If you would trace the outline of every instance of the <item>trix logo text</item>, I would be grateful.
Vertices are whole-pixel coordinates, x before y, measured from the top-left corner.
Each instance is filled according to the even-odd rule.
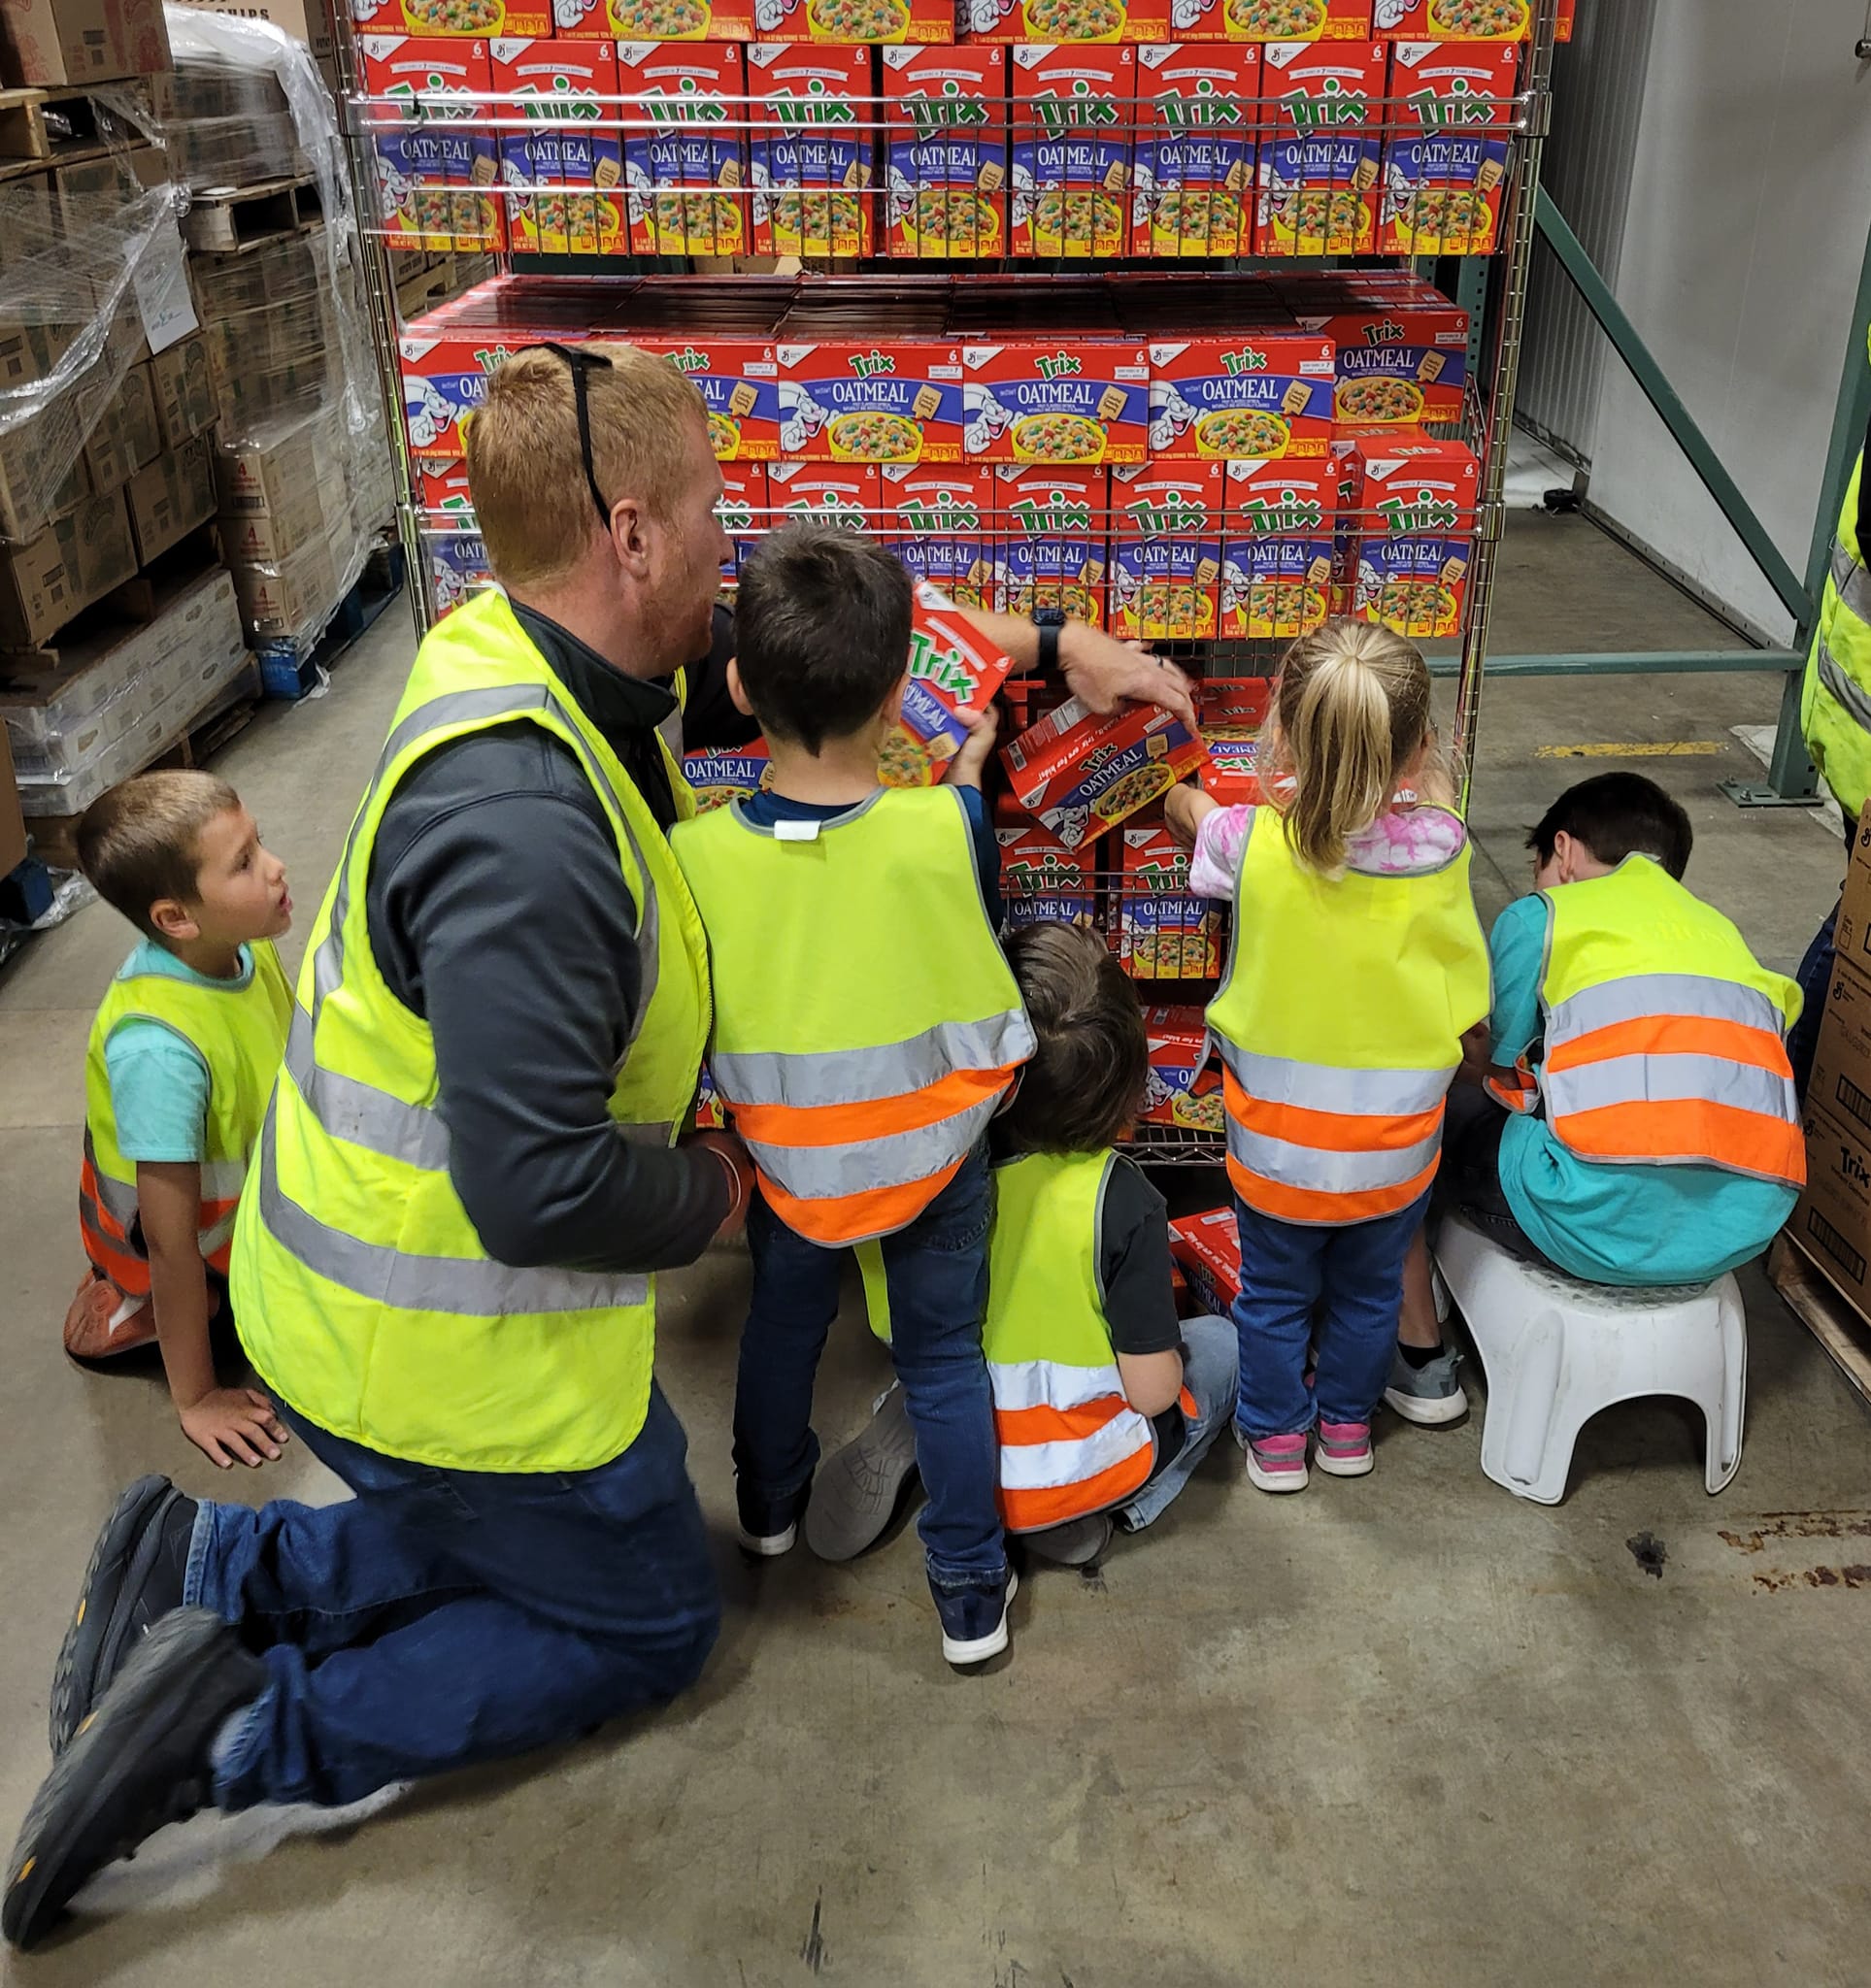
[[[1383,498],[1376,507],[1392,535],[1450,533],[1455,531],[1459,518],[1459,508],[1455,502],[1425,489]]]
[[[724,123],[728,116],[728,106],[720,99],[705,95],[699,83],[693,77],[685,77],[674,95],[659,89],[646,91],[640,99],[652,127],[657,132],[668,133],[699,124]]]
[[[893,374],[895,369],[894,356],[874,349],[868,353],[850,355],[849,362],[856,377],[865,380],[882,375]]]
[[[945,492],[932,497],[911,498],[899,504],[897,514],[901,525],[917,533],[951,533],[979,531],[981,522],[978,504],[950,492]]]
[[[1209,78],[1198,79],[1190,97],[1165,97],[1157,101],[1165,123],[1171,131],[1211,129],[1226,126],[1237,126],[1243,121],[1245,106],[1239,99],[1219,95]]]
[[[804,96],[778,95],[768,99],[768,108],[781,127],[788,130],[819,126],[853,123],[857,110],[852,102],[830,95],[822,79],[815,77],[808,81]]]
[[[684,375],[707,374],[710,364],[709,355],[692,348],[664,355],[669,363]]]
[[[1208,529],[1209,515],[1205,503],[1175,493],[1169,493],[1160,498],[1140,500],[1128,507],[1128,513],[1140,533],[1153,538],[1202,534]]]
[[[1009,860],[1004,866],[1004,880],[1013,893],[1020,895],[1060,894],[1084,889],[1085,879],[1082,873],[1052,852],[1036,855],[1027,855]]]
[[[484,374],[490,375],[509,360],[514,354],[512,349],[502,346],[478,349],[472,355]]]
[[[1242,507],[1243,514],[1253,535],[1294,535],[1319,532],[1322,527],[1322,506],[1317,498],[1303,498],[1293,489],[1283,489],[1277,497],[1257,497],[1248,500]]]
[[[1080,357],[1069,353],[1061,352],[1051,355],[1040,355],[1035,358],[1034,364],[1042,380],[1050,381],[1062,377],[1082,376],[1083,368]]]
[[[917,95],[907,99],[906,106],[918,139],[926,139],[946,131],[984,126],[989,120],[986,103],[963,97],[958,83],[951,79],[943,83],[939,92],[930,96]]]
[[[1067,130],[1115,126],[1119,120],[1119,106],[1112,98],[1093,95],[1090,84],[1083,78],[1073,82],[1069,95],[1039,94],[1033,101],[1034,116],[1040,130],[1045,136],[1055,137]]]
[[[1232,351],[1224,351],[1219,356],[1224,374],[1234,377],[1247,373],[1264,371],[1268,365],[1267,355],[1262,351],[1247,348]]]
[[[956,648],[941,646],[925,631],[916,630],[912,633],[908,673],[911,679],[926,682],[962,704],[967,703],[975,691],[976,681]]]
[[[1337,77],[1329,76],[1324,79],[1317,97],[1295,92],[1281,99],[1301,133],[1345,129],[1363,125],[1369,118],[1369,99],[1360,91],[1349,91]]]
[[[575,86],[570,77],[555,74],[546,85],[526,84],[515,89],[514,96],[527,103],[528,125],[553,121],[599,121],[602,110],[594,97],[575,94]]]
[[[1495,102],[1477,92],[1464,78],[1453,80],[1448,96],[1439,96],[1427,90],[1416,93],[1406,99],[1424,130],[1484,125],[1495,121]]]
[[[1028,538],[1072,534],[1088,535],[1091,529],[1091,508],[1089,499],[1055,490],[1043,497],[1019,498],[1007,508]]]
[[[1364,327],[1363,335],[1367,345],[1374,348],[1401,344],[1406,336],[1406,327],[1387,317]]]

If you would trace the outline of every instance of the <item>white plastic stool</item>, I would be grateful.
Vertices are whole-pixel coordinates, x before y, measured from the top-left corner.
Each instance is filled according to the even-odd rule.
[[[1488,1385],[1482,1452],[1484,1474],[1519,1497],[1553,1505],[1563,1498],[1577,1433],[1592,1414],[1619,1402],[1654,1395],[1682,1396],[1701,1408],[1707,1424],[1705,1484],[1711,1496],[1725,1488],[1739,1466],[1742,1443],[1747,1357],[1744,1307],[1732,1273],[1707,1285],[1626,1289],[1587,1284],[1523,1262],[1453,1215],[1442,1223],[1434,1257],[1479,1350]]]

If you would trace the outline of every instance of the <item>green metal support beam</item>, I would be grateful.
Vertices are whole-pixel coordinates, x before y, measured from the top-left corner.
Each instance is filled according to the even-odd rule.
[[[1717,672],[1745,673],[1797,672],[1803,665],[1804,655],[1787,648],[1740,649],[1708,651],[1657,651],[1511,655],[1488,655],[1486,664],[1487,677],[1589,677]],[[1427,659],[1431,676],[1453,678],[1460,675],[1461,659],[1458,655],[1433,655]]]

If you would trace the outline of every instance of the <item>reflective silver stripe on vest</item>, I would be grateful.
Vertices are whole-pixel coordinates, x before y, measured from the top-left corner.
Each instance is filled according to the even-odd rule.
[[[1023,1009],[1018,1008],[973,1022],[945,1022],[898,1043],[874,1047],[801,1053],[752,1051],[712,1054],[710,1065],[718,1092],[733,1104],[799,1109],[876,1102],[922,1091],[959,1071],[1004,1069],[1023,1062],[1033,1054],[1034,1038]]]
[[[1830,577],[1841,601],[1860,620],[1871,624],[1871,572],[1835,538],[1831,544],[1829,554]]]
[[[1628,1022],[1665,1020],[1673,1016],[1725,1021],[1764,1032],[1779,1040],[1783,1025],[1781,1011],[1763,993],[1743,983],[1707,976],[1673,974],[1632,974],[1580,990],[1553,1006],[1547,1024],[1548,1052],[1598,1030]]]
[[[1339,1114],[1397,1118],[1420,1115],[1442,1105],[1456,1066],[1431,1071],[1399,1071],[1345,1069],[1252,1052],[1217,1037],[1222,1059],[1243,1089],[1259,1102]]]
[[[1247,1129],[1230,1113],[1225,1121],[1228,1156],[1253,1176],[1290,1188],[1329,1195],[1361,1195],[1405,1185],[1433,1165],[1441,1144],[1441,1124],[1430,1136],[1404,1148],[1345,1152],[1299,1144]]]
[[[1611,1107],[1682,1102],[1701,1102],[1740,1110],[1790,1123],[1798,1120],[1797,1101],[1790,1077],[1714,1055],[1691,1053],[1625,1054],[1546,1075],[1548,1113],[1562,1141],[1565,1135],[1558,1121],[1579,1113]]]
[[[98,1162],[90,1132],[87,1126],[84,1138],[84,1157],[88,1162],[97,1188],[97,1201],[126,1232],[138,1213],[138,1201],[134,1184],[119,1181],[108,1176]]]
[[[637,929],[641,974],[640,997],[624,1055],[642,1030],[658,978],[659,911],[653,880],[616,790],[594,756],[586,757],[578,725],[545,686],[528,684],[444,693],[420,706],[390,731],[344,846],[327,932],[313,961],[313,1008],[310,1015],[294,1002],[284,1068],[315,1120],[328,1136],[423,1171],[440,1172],[448,1167],[451,1146],[448,1127],[434,1108],[412,1104],[362,1080],[317,1065],[315,1030],[325,1000],[342,984],[352,862],[358,834],[383,778],[399,755],[425,735],[453,724],[547,711],[581,742],[580,764],[610,803],[642,878]],[[667,1143],[668,1128],[662,1127],[657,1143]]]
[[[1001,1100],[998,1092],[961,1111],[924,1127],[843,1145],[775,1145],[750,1139],[744,1143],[757,1165],[786,1193],[800,1200],[833,1200],[871,1190],[908,1185],[931,1176],[964,1157],[986,1127]]]
[[[1817,673],[1820,683],[1846,712],[1861,729],[1871,733],[1871,698],[1855,681],[1832,654],[1822,632],[1816,639],[1816,655]]]
[[[357,1295],[393,1309],[479,1317],[555,1314],[640,1307],[650,1302],[651,1278],[643,1276],[613,1276],[555,1269],[514,1268],[487,1259],[415,1255],[360,1240],[327,1225],[282,1192],[277,1179],[274,1105],[270,1102],[258,1143],[257,1212],[276,1242],[307,1270]]]

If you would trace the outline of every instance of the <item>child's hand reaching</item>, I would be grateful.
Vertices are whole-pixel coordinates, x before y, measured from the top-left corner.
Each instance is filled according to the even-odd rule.
[[[1172,835],[1190,848],[1194,847],[1202,820],[1219,807],[1219,803],[1193,783],[1182,783],[1171,788],[1164,798],[1164,819]]]
[[[991,705],[977,714],[962,711],[955,713],[968,727],[968,736],[949,762],[942,775],[943,784],[980,788],[983,770],[996,741],[999,723],[998,709]]]
[[[217,1388],[195,1403],[178,1411],[184,1433],[219,1468],[228,1469],[237,1460],[254,1469],[282,1455],[281,1445],[289,1441],[289,1432],[277,1416],[270,1398],[258,1390],[243,1388]]]

